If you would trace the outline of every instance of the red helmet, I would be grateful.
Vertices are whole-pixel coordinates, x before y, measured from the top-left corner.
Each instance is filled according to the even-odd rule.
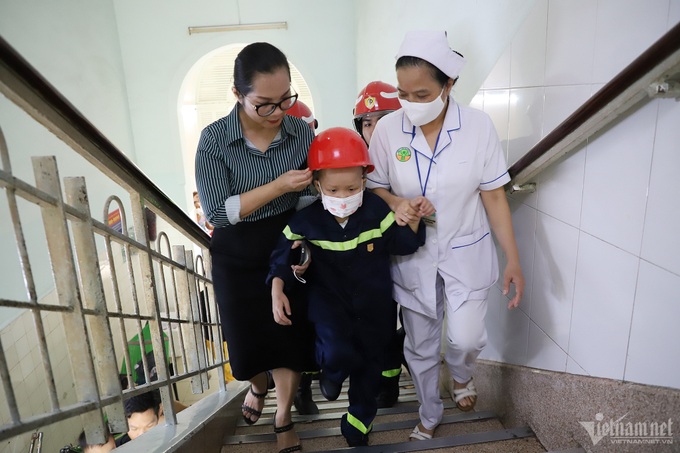
[[[398,97],[397,88],[387,83],[379,81],[373,81],[361,90],[355,102],[355,106],[353,112],[355,129],[361,134],[361,120],[368,114],[376,112],[383,112],[388,113],[400,109],[401,107]]]
[[[374,167],[370,161],[367,145],[359,134],[347,128],[339,127],[334,127],[325,130],[315,137],[310,146],[308,154],[308,165],[311,170],[317,170],[335,168],[345,168],[357,166],[367,167],[367,173],[373,171]]]
[[[307,123],[311,127],[313,131],[318,127],[318,122],[314,117],[313,113],[309,107],[301,101],[297,100],[295,104],[290,108],[286,112],[286,113],[301,119]]]

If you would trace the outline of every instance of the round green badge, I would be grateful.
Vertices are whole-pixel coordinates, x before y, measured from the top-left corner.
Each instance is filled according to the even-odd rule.
[[[407,147],[402,147],[397,150],[395,154],[396,155],[396,159],[401,162],[407,162],[411,157],[411,152],[409,148]]]

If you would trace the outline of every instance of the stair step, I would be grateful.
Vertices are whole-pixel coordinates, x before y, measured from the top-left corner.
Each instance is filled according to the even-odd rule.
[[[293,410],[292,421],[296,423],[306,423],[324,420],[339,420],[346,412],[346,410],[339,412],[324,412],[317,415],[299,415]],[[419,408],[418,404],[404,404],[406,399],[400,399],[401,404],[388,408],[378,409],[377,413],[377,417],[388,415],[418,412]],[[261,425],[272,425],[273,421],[273,412],[271,412],[272,416],[266,416],[263,412],[263,415],[255,424],[251,425],[246,424],[244,420],[240,419],[237,423],[237,428],[248,428]],[[444,410],[456,408],[456,404],[452,402],[444,402]],[[346,409],[347,404],[340,407]],[[317,403],[321,410],[321,404]]]
[[[515,428],[464,434],[442,437],[438,437],[428,440],[388,444],[372,445],[365,447],[359,447],[351,450],[356,453],[391,453],[433,450],[438,449],[449,449],[453,447],[471,445],[517,439],[535,436],[532,430],[527,427]],[[334,453],[347,452],[348,448],[342,448],[330,450],[319,450],[319,452]]]
[[[276,440],[274,432],[268,433],[226,436],[223,443],[226,445],[233,445],[247,443],[272,442]],[[447,424],[487,419],[497,417],[493,412],[468,412],[451,415],[445,415],[439,426]],[[334,436],[340,435],[340,426],[331,428],[309,429],[302,429],[298,430],[299,439],[305,439]],[[390,431],[401,429],[411,429],[418,424],[419,419],[411,419],[403,421],[374,424],[372,432]]]
[[[340,432],[339,419],[347,412],[347,382],[338,400],[331,402],[325,400],[318,389],[318,385],[312,384],[312,395],[320,410],[318,415],[299,415],[293,407],[293,420],[296,424],[296,430],[306,452],[342,452],[389,453],[419,451],[427,451],[433,453],[496,453],[500,451],[507,453],[545,453],[545,449],[529,427],[505,429],[492,411],[460,412],[449,398],[444,398],[444,416],[433,440],[408,442],[409,434],[419,421],[417,414],[419,406],[413,385],[409,375],[403,372],[400,382],[400,396],[396,407],[378,410],[370,438],[371,445],[367,447],[349,448]],[[276,437],[272,429],[275,406],[274,391],[266,398],[262,416],[255,425],[248,425],[238,416],[232,432],[224,436],[222,453],[252,453],[275,450]]]

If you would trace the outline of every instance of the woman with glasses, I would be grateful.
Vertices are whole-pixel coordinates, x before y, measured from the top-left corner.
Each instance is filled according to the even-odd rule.
[[[243,419],[251,425],[260,418],[268,388],[267,370],[272,370],[276,390],[277,408],[274,423],[280,453],[289,453],[302,449],[291,422],[291,408],[300,378],[300,372],[315,369],[313,331],[307,322],[304,298],[290,293],[292,326],[283,326],[274,322],[270,289],[265,283],[271,253],[291,214],[315,199],[308,190],[313,176],[307,167],[307,150],[315,134],[305,122],[285,113],[296,104],[297,96],[292,90],[289,65],[284,54],[271,44],[259,42],[246,46],[235,59],[233,92],[237,100],[236,106],[227,116],[206,127],[202,132],[196,156],[196,182],[203,211],[214,228],[210,247],[215,295],[219,308],[223,334],[228,346],[231,366],[236,379],[251,382],[242,407]]]

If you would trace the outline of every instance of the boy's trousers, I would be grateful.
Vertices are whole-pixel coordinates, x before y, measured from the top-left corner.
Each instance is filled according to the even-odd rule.
[[[382,368],[384,364],[379,350],[373,357],[368,355],[366,350],[351,332],[341,332],[331,326],[315,323],[317,337],[316,342],[316,355],[318,364],[327,378],[336,383],[341,383],[349,376],[350,382],[348,394],[349,400],[349,405],[348,409],[350,424],[363,434],[368,434],[377,411],[377,397],[379,390]]]

